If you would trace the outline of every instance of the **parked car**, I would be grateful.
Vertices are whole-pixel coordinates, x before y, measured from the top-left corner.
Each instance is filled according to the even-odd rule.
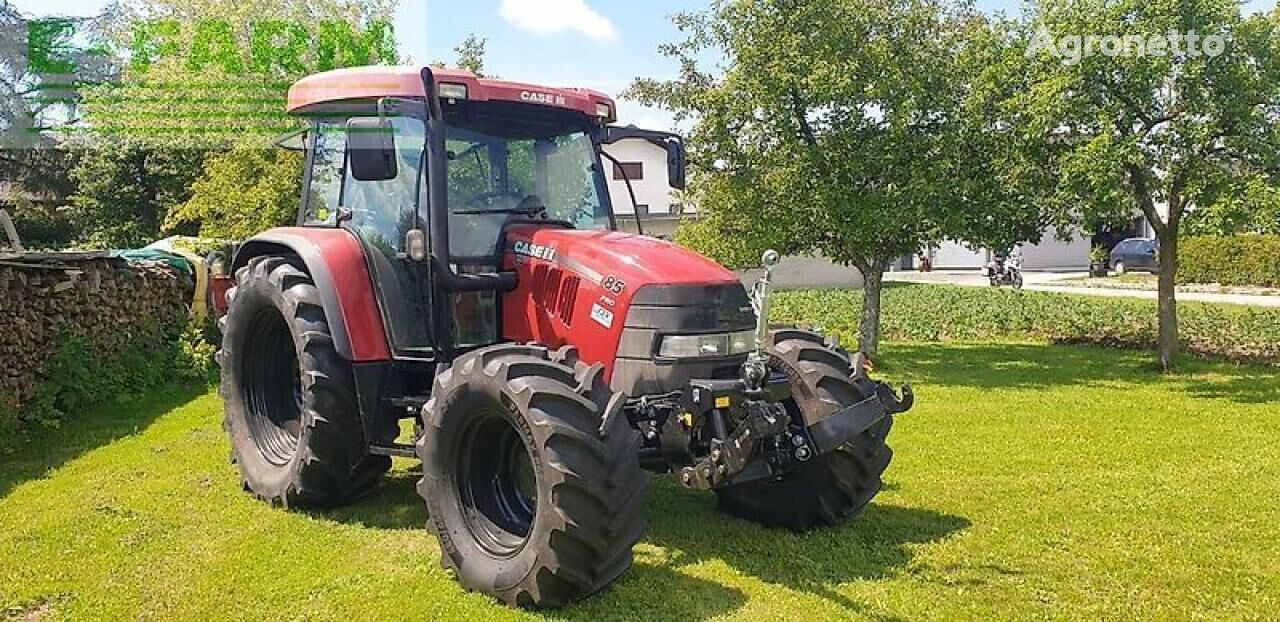
[[[1153,273],[1158,271],[1158,241],[1150,238],[1129,238],[1119,243],[1112,249],[1109,259],[1109,266],[1118,276],[1133,270],[1145,270]]]

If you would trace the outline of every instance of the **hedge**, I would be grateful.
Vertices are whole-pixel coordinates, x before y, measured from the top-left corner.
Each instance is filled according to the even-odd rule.
[[[1182,283],[1217,283],[1225,285],[1280,287],[1280,235],[1193,236],[1180,241],[1178,281]]]
[[[1080,296],[1052,293],[938,285],[889,284],[884,289],[882,303],[882,336],[885,340],[926,342],[1028,339],[1134,348],[1154,348],[1158,333],[1156,302],[1150,300]],[[1209,357],[1280,364],[1280,308],[1269,308],[1184,302],[1179,304],[1180,336],[1184,350]],[[775,321],[816,326],[839,335],[847,343],[857,343],[862,290],[802,290],[777,293],[772,315]]]

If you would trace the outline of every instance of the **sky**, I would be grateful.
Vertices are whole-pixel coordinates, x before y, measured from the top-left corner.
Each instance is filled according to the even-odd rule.
[[[555,86],[593,88],[616,96],[636,77],[670,78],[676,74],[676,65],[658,53],[658,45],[681,39],[668,17],[672,13],[705,9],[710,0],[401,0],[394,24],[401,53],[417,64],[440,60],[452,63],[456,55],[453,49],[471,33],[487,39],[486,72],[505,79]],[[108,0],[62,0],[54,4],[45,0],[9,0],[32,18],[51,15],[51,4],[59,15],[91,15],[98,11]],[[619,100],[619,122],[654,129],[669,129],[672,121],[666,112]],[[983,11],[1017,13],[1022,0],[976,0]],[[1269,10],[1277,0],[1247,0],[1245,11]]]

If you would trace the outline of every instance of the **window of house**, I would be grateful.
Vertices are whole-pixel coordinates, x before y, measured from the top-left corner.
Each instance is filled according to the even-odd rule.
[[[636,204],[635,207],[635,212],[637,215],[644,216],[650,214],[650,209],[648,204]]]
[[[613,169],[613,180],[620,180],[628,179],[632,181],[642,180],[644,178],[643,163],[639,162],[622,162],[620,163],[615,163]]]

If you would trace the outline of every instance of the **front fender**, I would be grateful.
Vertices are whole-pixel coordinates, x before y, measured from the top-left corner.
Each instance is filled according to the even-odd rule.
[[[231,266],[232,274],[255,257],[267,255],[295,255],[301,260],[318,291],[336,350],[343,358],[356,363],[386,361],[391,359],[390,347],[362,246],[357,237],[346,229],[326,228],[283,227],[269,230],[248,240],[239,247]]]

